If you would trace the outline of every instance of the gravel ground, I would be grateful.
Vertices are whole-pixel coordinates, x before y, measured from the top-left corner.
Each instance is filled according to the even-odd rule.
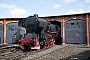
[[[21,58],[21,60],[30,60],[31,58],[31,60],[35,58],[39,57],[48,53],[50,53],[50,52],[63,47],[68,46],[66,45],[54,45],[54,46],[50,48],[43,51],[38,52],[31,55],[31,54],[26,57]]]
[[[90,57],[90,46],[80,45],[81,46],[77,46],[79,47],[73,51],[73,52],[63,59],[61,60],[85,60],[89,55]]]
[[[33,60],[33,59],[38,58],[37,60],[56,60],[58,58],[62,57],[63,55],[65,55],[68,51],[72,50],[73,48],[74,50],[72,52],[70,52],[70,54],[68,54],[65,56],[61,60],[85,60],[87,57],[90,56],[90,46],[87,45],[83,45],[83,44],[79,45],[79,44],[65,44],[65,45],[55,45],[49,48],[47,48],[39,51],[31,51],[27,53],[26,52],[24,53],[24,52],[18,52],[18,53],[15,53],[11,55],[9,58],[10,58],[15,55],[16,56],[16,55],[20,55],[20,56],[25,54],[26,56],[21,57],[20,59],[16,59],[16,60]],[[52,52],[53,51],[57,50],[56,52]],[[74,47],[79,46],[77,48]],[[8,59],[8,57],[5,58]],[[67,46],[66,48],[65,46]],[[59,51],[58,49],[60,49]],[[52,53],[50,53],[51,51]],[[50,53],[49,55],[48,53]],[[42,56],[41,58],[40,56]],[[64,48],[63,48],[64,47]],[[60,48],[61,48],[61,49]],[[75,48],[75,49],[74,49]],[[25,53],[26,53],[26,54]],[[27,55],[26,54],[27,54]],[[48,55],[47,55],[48,54]],[[39,57],[40,57],[40,58]]]
[[[42,56],[42,57],[36,60],[56,60],[58,58],[62,57],[65,54],[69,51],[73,49],[74,49],[72,52],[70,52],[70,54],[66,55],[65,57],[63,57],[63,59],[60,60],[85,60],[88,56],[90,56],[90,46],[89,46],[82,44],[78,46],[78,44],[67,44],[70,45],[69,47],[65,47],[65,46],[67,46],[67,45],[56,45],[55,46],[45,50],[43,51],[38,52],[31,55],[31,54],[26,57],[21,58],[21,60],[32,60],[36,58]],[[50,53],[51,51],[53,51],[63,47],[65,47],[65,48],[62,49],[53,53],[46,55],[45,54]],[[78,46],[77,48],[74,47]],[[44,54],[45,56],[43,56]],[[74,48],[75,48],[75,49]]]
[[[41,60],[58,60],[56,59],[61,57],[69,51],[75,48],[77,45],[71,45],[69,46],[64,48],[52,53],[51,54],[44,57],[45,58],[38,59]]]

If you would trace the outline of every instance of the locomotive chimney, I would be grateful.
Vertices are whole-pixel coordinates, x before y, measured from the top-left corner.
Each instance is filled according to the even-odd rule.
[[[38,14],[34,14],[35,17],[38,17]]]

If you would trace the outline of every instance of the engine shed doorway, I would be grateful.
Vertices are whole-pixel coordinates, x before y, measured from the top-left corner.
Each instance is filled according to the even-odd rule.
[[[60,29],[59,33],[56,38],[56,44],[62,44],[61,32],[61,22],[55,21],[48,21],[55,25],[58,25]]]
[[[21,27],[19,27],[17,22],[12,22],[6,25],[7,30],[6,28],[6,42],[9,43],[19,43],[17,41],[20,36],[20,34],[24,34],[25,32],[25,30]],[[14,36],[17,36],[15,38],[11,38]]]
[[[19,28],[18,27],[18,23],[16,22],[12,22],[6,25],[6,42],[9,43],[14,43],[13,38],[12,40],[12,35],[13,37],[15,33],[16,34],[18,32]]]
[[[70,20],[66,22],[65,25],[65,43],[69,43],[80,44],[85,44],[86,42],[86,32],[85,34],[86,31],[85,20]]]
[[[4,30],[3,24],[0,24],[0,43],[4,43],[3,42]]]

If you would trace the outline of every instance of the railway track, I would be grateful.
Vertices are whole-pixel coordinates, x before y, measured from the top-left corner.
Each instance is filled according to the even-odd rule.
[[[90,56],[87,56],[85,60],[90,60]]]
[[[55,46],[51,46],[44,49],[42,49],[35,51],[37,50],[31,51],[25,51],[25,52],[20,49],[21,50],[14,49],[13,48],[11,52],[11,50],[7,52],[3,53],[0,54],[0,60],[23,60],[20,58],[25,57],[27,57],[29,55],[33,55],[38,52],[41,52],[50,48],[54,47]]]
[[[68,51],[63,55],[58,58],[55,59],[57,60],[61,60],[74,51],[79,45],[75,46]]]
[[[2,46],[4,45],[0,46],[0,54],[3,53],[11,51],[15,50],[14,49],[19,47],[19,45],[15,45],[7,44],[9,45],[6,45]]]
[[[41,59],[46,56],[51,55],[51,54],[56,52],[69,46],[70,45],[66,46],[63,47],[50,52],[39,57],[37,57],[31,60],[36,60]]]
[[[68,55],[61,60],[90,60],[90,46],[85,46],[81,45],[79,46],[73,51]]]
[[[63,47],[50,52],[39,57],[37,57],[33,59],[30,60],[59,60],[63,58],[68,54],[72,52],[77,46],[74,46],[68,45]]]
[[[15,44],[6,44],[6,45],[2,45],[0,46],[0,60],[2,60],[5,59],[8,55],[12,55],[13,53],[16,53],[16,51],[18,51],[19,49],[16,48],[19,48],[19,45],[15,45]],[[17,50],[16,49],[17,49]],[[7,60],[7,59],[6,59]]]
[[[46,56],[53,54],[51,53],[56,53],[57,51],[62,50],[62,52],[64,48],[67,48],[71,46],[69,45],[61,45],[63,46],[59,45],[55,45],[55,46],[46,50],[41,51],[33,54],[31,54],[27,57],[24,57],[20,59],[23,60],[37,60],[42,59]],[[65,51],[64,50],[64,52],[65,52]]]
[[[20,58],[25,57],[31,54],[33,54],[37,52],[39,52],[45,50],[45,49],[38,50],[28,51],[23,51],[20,49],[15,48],[11,48],[10,50],[6,48],[5,47],[5,51],[8,51],[6,52],[2,52],[0,55],[0,60],[18,60],[19,59],[20,60]],[[51,46],[46,48],[47,49],[51,47],[53,46]],[[4,48],[4,47],[3,46],[3,48]],[[2,49],[1,48],[1,50],[2,50]],[[3,49],[3,51],[4,51],[4,50]]]
[[[39,57],[32,59],[30,60],[90,60],[90,46],[88,47],[89,46],[79,45],[71,45],[64,48],[60,49],[59,49],[55,51],[48,53]],[[64,59],[68,56],[69,56],[72,55],[72,57],[68,58],[70,59]],[[72,54],[77,54],[73,57],[73,55]],[[62,51],[61,52],[61,50],[62,50]]]
[[[14,49],[13,51],[2,53],[0,55],[0,60],[4,60],[2,59],[7,60],[13,60],[18,58],[19,56],[19,58],[24,56],[26,53],[23,53],[23,51]]]
[[[77,48],[81,48],[83,49],[84,47],[80,45],[81,46],[78,45],[69,44],[65,45],[55,45],[52,47],[48,47],[50,48],[43,49],[36,51],[37,50],[31,51],[25,51],[25,52],[20,49],[21,50],[15,49],[16,50],[12,49],[12,51],[5,53],[0,54],[0,60],[72,60],[75,59],[73,60],[78,59],[80,58],[76,57],[71,57],[67,58],[69,55],[70,57],[70,53],[72,55],[76,53],[81,52],[81,50],[79,49]],[[87,60],[90,60],[90,56],[88,54],[87,56],[80,60],[84,60],[82,59]],[[78,55],[79,56],[83,57],[84,56]],[[86,50],[82,50],[83,51],[87,50],[85,49]],[[76,50],[78,49],[78,51]],[[66,58],[68,59],[65,59]]]

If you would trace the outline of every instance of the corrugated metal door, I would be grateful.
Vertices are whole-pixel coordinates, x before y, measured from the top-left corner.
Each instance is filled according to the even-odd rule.
[[[0,43],[3,43],[3,37],[4,35],[3,34],[3,29],[4,31],[3,26],[3,24],[0,24]]]
[[[85,20],[71,20],[65,23],[65,42],[68,43],[86,43],[86,39],[85,26]]]
[[[6,34],[6,42],[9,43],[13,43],[12,37],[16,32],[17,34],[18,29],[19,31],[18,24],[19,23],[9,23],[11,24],[7,24],[6,27],[7,27]]]
[[[20,35],[21,33],[21,35],[24,34],[25,30],[17,25],[19,24],[15,22],[12,23],[6,25],[7,28],[6,33],[6,42],[9,43],[16,43]],[[15,36],[17,37],[13,39],[12,36],[16,35]]]

